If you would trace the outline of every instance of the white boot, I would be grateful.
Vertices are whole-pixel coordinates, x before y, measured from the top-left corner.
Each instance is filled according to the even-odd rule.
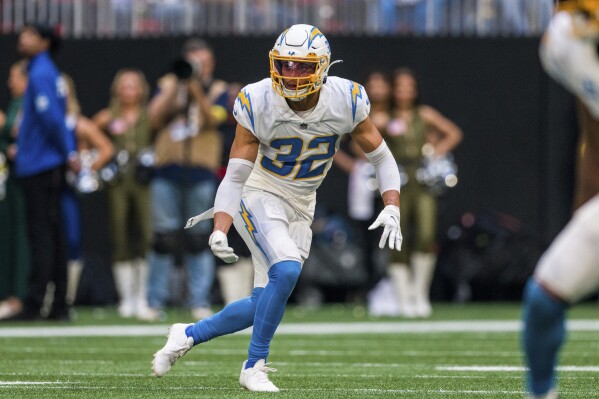
[[[78,259],[76,260],[70,260],[67,265],[67,280],[66,301],[67,305],[72,306],[75,302],[77,290],[83,266],[82,260]]]
[[[217,269],[217,275],[224,304],[227,305],[240,299],[251,295],[253,284],[253,278],[254,272],[251,258],[240,258],[238,261],[230,265],[220,266]]]
[[[125,318],[129,318],[135,315],[136,304],[135,301],[135,270],[133,264],[128,261],[123,261],[119,262],[115,262],[113,266],[113,273],[118,294],[120,299],[118,309],[120,316]]]
[[[179,358],[183,356],[193,347],[194,341],[192,337],[187,337],[185,332],[186,328],[194,324],[179,324],[174,324],[169,328],[169,332],[167,336],[167,341],[163,348],[154,354],[154,358],[152,362],[152,368],[154,376],[161,377],[167,373]]]
[[[147,320],[147,316],[150,312],[147,300],[148,267],[148,263],[144,258],[139,258],[134,261],[134,288],[135,316],[141,320]]]
[[[412,293],[413,293],[413,288],[410,280],[410,271],[408,265],[401,263],[393,263],[388,267],[388,272],[393,282],[394,287],[399,306],[399,315],[405,317],[411,318],[416,317],[416,312],[414,300]]]
[[[415,308],[417,317],[421,317],[426,318],[430,317],[432,313],[432,309],[430,301],[430,287],[436,263],[436,254],[417,252],[412,255],[412,268],[414,276]]]
[[[245,368],[247,360],[243,362],[239,381],[242,387],[254,392],[279,392],[279,389],[268,379],[268,372],[276,372],[276,369],[268,367],[264,359],[259,359],[252,368]]]

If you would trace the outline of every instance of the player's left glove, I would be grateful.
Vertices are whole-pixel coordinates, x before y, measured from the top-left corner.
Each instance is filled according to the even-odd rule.
[[[215,230],[209,237],[209,244],[212,251],[214,255],[218,257],[227,263],[232,263],[238,261],[238,256],[234,252],[233,248],[229,247],[227,237],[225,233],[219,230]]]
[[[387,205],[381,212],[373,224],[367,230],[373,230],[380,226],[384,226],[384,230],[379,243],[379,248],[384,248],[387,240],[388,239],[390,249],[395,249],[400,252],[403,239],[400,228],[400,216],[399,207],[394,205]]]

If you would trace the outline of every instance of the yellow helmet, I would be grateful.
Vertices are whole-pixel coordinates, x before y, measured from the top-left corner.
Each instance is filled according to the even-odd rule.
[[[562,0],[558,2],[557,7],[558,11],[568,11],[583,14],[590,20],[595,22],[599,21],[599,0]]]
[[[560,0],[557,7],[558,11],[566,11],[578,14],[581,17],[576,19],[574,30],[580,36],[596,36],[599,32],[599,0]]]
[[[325,82],[330,64],[331,53],[328,41],[318,28],[311,25],[298,24],[292,26],[279,35],[273,48],[269,53],[270,65],[270,74],[274,90],[280,95],[293,101],[298,101],[303,99],[308,95],[319,91]],[[301,67],[304,74],[298,77],[282,77],[282,68],[285,63],[290,67]]]
[[[584,12],[590,14],[596,14],[599,10],[599,0],[560,0],[558,3],[558,9],[566,11],[577,11]]]

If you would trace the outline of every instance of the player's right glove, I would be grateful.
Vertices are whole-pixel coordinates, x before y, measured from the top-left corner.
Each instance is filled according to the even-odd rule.
[[[210,235],[209,240],[209,244],[211,249],[215,256],[221,259],[227,263],[232,263],[238,261],[238,256],[234,252],[233,248],[229,247],[227,238],[226,234],[221,231],[217,230]]]
[[[380,226],[385,227],[378,247],[384,248],[387,240],[388,239],[390,249],[395,249],[400,252],[403,239],[400,228],[400,215],[398,206],[391,205],[387,205],[381,212],[373,224],[367,230],[372,230]]]

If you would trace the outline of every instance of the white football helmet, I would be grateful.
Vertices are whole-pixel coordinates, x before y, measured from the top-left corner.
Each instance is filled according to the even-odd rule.
[[[317,92],[325,82],[330,64],[331,51],[328,41],[318,28],[311,25],[297,24],[284,31],[277,39],[273,48],[269,53],[270,63],[270,74],[274,90],[280,95],[293,101],[303,100],[307,95]],[[286,62],[288,68],[298,71],[294,77],[282,77],[282,68]]]

